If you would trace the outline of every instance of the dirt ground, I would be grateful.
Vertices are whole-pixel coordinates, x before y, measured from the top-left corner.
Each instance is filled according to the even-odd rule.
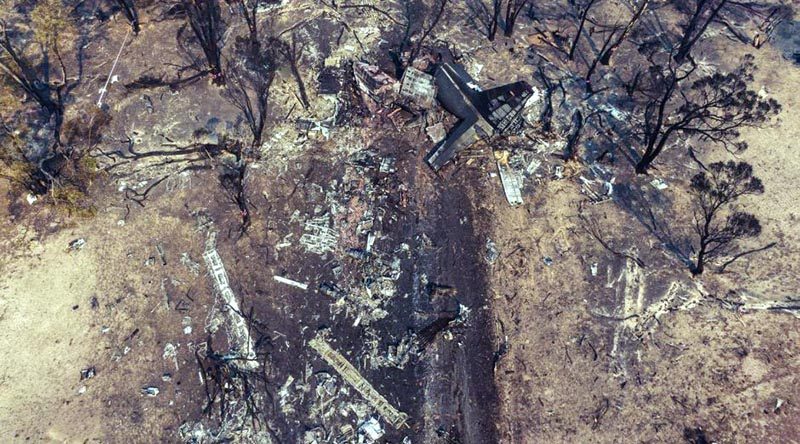
[[[19,248],[29,250],[24,256],[3,267],[3,279],[0,301],[4,333],[0,341],[5,356],[0,367],[0,380],[3,388],[0,395],[0,403],[4,406],[0,429],[0,436],[22,438],[30,436],[43,436],[55,442],[84,432],[88,436],[96,436],[100,427],[99,421],[90,418],[77,428],[75,422],[76,418],[69,413],[86,408],[99,408],[97,404],[75,395],[80,387],[80,371],[89,365],[99,352],[97,344],[101,334],[100,327],[92,325],[89,305],[96,288],[97,259],[86,252],[82,254],[66,254],[65,250],[75,233],[64,232],[43,244],[29,238],[27,246],[21,238]]]
[[[751,247],[777,241],[778,247],[742,260],[724,275],[707,274],[694,280],[678,259],[665,253],[660,244],[635,218],[621,210],[616,201],[602,203],[586,212],[586,198],[573,181],[553,181],[534,189],[532,201],[517,209],[494,205],[494,236],[501,248],[501,258],[492,270],[490,289],[499,345],[506,337],[509,351],[496,367],[495,378],[501,395],[500,432],[502,442],[800,442],[796,426],[800,420],[798,380],[800,325],[793,315],[777,311],[743,310],[719,301],[742,297],[752,302],[796,300],[798,285],[796,268],[800,260],[795,205],[800,168],[793,144],[800,126],[794,85],[800,76],[800,70],[770,46],[754,52],[759,69],[755,84],[784,105],[776,125],[743,133],[751,147],[739,157],[751,163],[767,189],[765,195],[747,199],[742,205],[762,221],[766,231]],[[602,236],[618,251],[634,251],[647,265],[641,269],[608,251],[584,229],[578,213],[587,213],[600,223]],[[671,169],[658,172],[669,183],[685,183],[695,166],[684,160],[685,170]],[[689,233],[690,213],[666,222],[678,233]],[[662,192],[669,198],[682,199],[674,186]],[[644,327],[646,317],[658,312],[657,323]],[[648,181],[635,179],[633,188],[649,189]],[[720,51],[743,51],[742,46],[730,45]],[[589,268],[596,263],[600,272],[594,277]],[[545,256],[554,259],[551,266],[543,264]],[[725,159],[712,153],[707,160]]]
[[[130,42],[106,98],[112,118],[96,158],[102,170],[91,190],[97,215],[83,219],[42,201],[28,205],[25,193],[0,180],[0,442],[180,442],[180,427],[214,417],[200,351],[230,347],[222,335],[207,332],[220,307],[202,254],[212,232],[234,292],[252,323],[262,366],[270,442],[309,442],[321,432],[328,443],[347,426],[356,427],[374,412],[307,344],[320,331],[390,402],[410,415],[408,427],[387,431],[385,442],[455,443],[624,442],[800,442],[800,322],[789,313],[764,308],[777,301],[796,300],[800,281],[800,230],[796,223],[800,161],[792,145],[800,136],[796,89],[800,70],[769,44],[758,50],[727,41],[701,55],[754,53],[758,68],[754,86],[784,106],[776,124],[743,133],[751,148],[737,157],[751,162],[767,193],[742,201],[763,223],[764,233],[745,247],[777,241],[779,247],[747,257],[724,273],[694,277],[639,220],[635,204],[649,198],[663,208],[656,215],[684,246],[688,240],[687,181],[697,167],[676,150],[655,174],[670,186],[659,192],[648,183],[653,177],[620,176],[612,200],[592,205],[581,187],[582,166],[568,164],[560,178],[543,164],[540,177],[526,185],[525,204],[512,209],[505,201],[489,146],[474,148],[437,175],[422,160],[432,145],[423,128],[445,114],[440,108],[408,122],[388,113],[346,109],[348,124],[304,137],[295,126],[300,116],[320,123],[334,113],[333,100],[317,93],[316,71],[329,62],[363,59],[392,71],[385,47],[399,30],[375,10],[348,12],[348,30],[339,21],[343,13],[298,0],[278,16],[275,27],[303,20],[313,44],[302,63],[312,106],[302,111],[291,73],[282,69],[274,85],[269,128],[259,157],[246,176],[252,226],[240,236],[241,211],[219,182],[224,162],[192,144],[207,133],[243,137],[245,124],[221,90],[205,79],[177,88],[134,89],[123,86],[147,75],[170,74],[188,59],[174,44],[175,19],[145,16],[142,33]],[[459,52],[467,69],[486,87],[533,77],[537,67],[524,57],[539,34],[523,19],[514,38],[478,39],[465,1],[445,15],[436,42]],[[386,276],[367,273],[374,257],[386,262],[397,290],[385,305],[386,317],[362,323],[363,313],[321,290],[328,282],[368,287]],[[95,27],[103,42],[86,51],[87,80],[75,90],[76,104],[91,106],[128,28],[120,13]],[[305,221],[329,214],[341,244],[319,255],[301,245]],[[431,337],[405,368],[371,365],[410,331]],[[375,239],[371,260],[364,259],[365,221]],[[274,275],[299,280],[308,291],[276,282]],[[699,151],[705,161],[733,158],[725,153]],[[464,306],[470,312],[466,322],[450,328]],[[487,245],[494,243],[499,257],[487,260]],[[392,172],[383,171],[382,159],[395,160]],[[86,241],[82,248],[69,248],[78,238]]]

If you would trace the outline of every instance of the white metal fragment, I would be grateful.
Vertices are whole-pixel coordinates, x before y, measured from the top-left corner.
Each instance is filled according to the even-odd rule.
[[[224,265],[216,249],[212,245],[202,254],[214,284],[215,290],[227,307],[226,314],[228,321],[228,336],[233,349],[232,352],[245,359],[236,360],[237,365],[243,368],[250,369],[258,367],[253,341],[246,323],[239,306],[238,301],[230,287]]]
[[[518,173],[508,166],[499,161],[498,160],[497,165],[503,187],[508,203],[512,206],[518,206],[523,204],[522,193],[523,178]]]
[[[311,219],[305,222],[304,228],[305,232],[300,239],[300,244],[304,246],[307,251],[322,255],[334,249],[338,241],[338,235],[336,231],[329,227],[329,217],[327,215]]]
[[[367,381],[362,377],[358,371],[346,358],[336,351],[332,349],[322,336],[318,335],[308,343],[309,345],[321,355],[323,359],[341,375],[343,379],[359,392],[378,412],[384,419],[398,429],[402,427],[408,420],[408,415],[398,410],[393,406]]]
[[[289,279],[278,275],[274,275],[273,277],[275,281],[295,287],[299,288],[303,290],[307,290],[308,288],[308,284]]]

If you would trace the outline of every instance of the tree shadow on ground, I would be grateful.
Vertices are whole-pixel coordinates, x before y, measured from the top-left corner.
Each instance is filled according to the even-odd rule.
[[[691,240],[682,226],[681,219],[675,205],[674,200],[666,194],[649,185],[642,186],[636,180],[632,182],[622,183],[615,186],[614,191],[614,201],[618,207],[635,218],[652,235],[662,244],[666,251],[688,267],[692,265],[691,255],[694,251]]]

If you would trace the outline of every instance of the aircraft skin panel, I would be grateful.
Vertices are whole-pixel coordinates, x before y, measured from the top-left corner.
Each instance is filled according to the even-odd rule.
[[[460,85],[460,80],[453,71],[447,69],[448,65],[444,65],[436,72],[435,79],[438,92],[437,97],[447,111],[461,119],[466,119],[474,116],[477,111],[471,106],[470,102],[471,98],[468,94],[469,88],[464,85]]]
[[[428,156],[426,160],[433,170],[437,171],[450,161],[456,154],[460,150],[477,140],[479,137],[474,128],[478,118],[474,116],[470,119],[465,119],[454,129],[451,132],[444,141],[440,142],[439,146],[432,151]]]
[[[433,149],[425,159],[434,170],[439,170],[455,156],[457,152],[467,147],[479,139],[499,132],[503,132],[514,126],[513,122],[531,91],[530,85],[522,81],[496,87],[482,92],[462,66],[445,63],[435,72],[435,82],[438,90],[437,98],[446,110],[461,120],[448,136]]]

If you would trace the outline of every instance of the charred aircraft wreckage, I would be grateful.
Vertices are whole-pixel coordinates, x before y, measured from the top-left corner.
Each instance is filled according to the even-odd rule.
[[[456,64],[444,63],[435,70],[435,82],[437,89],[437,98],[446,110],[460,119],[459,125],[455,126],[443,141],[439,142],[425,158],[430,167],[437,171],[454,158],[458,152],[468,147],[479,140],[495,135],[512,135],[521,133],[525,123],[521,113],[532,94],[532,88],[527,82],[521,81],[493,88],[483,91],[462,67]]]

